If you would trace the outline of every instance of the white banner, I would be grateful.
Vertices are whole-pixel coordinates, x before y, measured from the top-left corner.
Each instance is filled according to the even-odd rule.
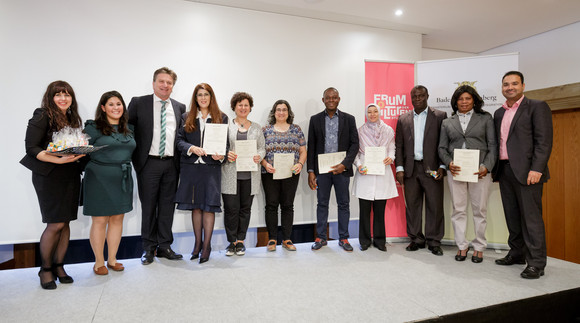
[[[509,54],[469,57],[445,60],[425,61],[420,61],[416,63],[416,74],[417,84],[424,85],[428,90],[429,94],[429,98],[428,102],[429,106],[445,111],[449,117],[453,112],[450,104],[452,95],[458,86],[466,84],[475,88],[484,101],[483,109],[489,112],[493,115],[493,112],[502,105],[505,100],[501,92],[501,81],[502,77],[507,71],[518,70],[518,53],[511,53]]]

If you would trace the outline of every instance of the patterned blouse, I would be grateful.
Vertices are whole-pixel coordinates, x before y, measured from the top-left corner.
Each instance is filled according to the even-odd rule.
[[[306,145],[305,137],[299,125],[291,124],[288,130],[284,132],[280,132],[274,129],[274,125],[267,125],[262,128],[264,134],[266,155],[264,159],[270,164],[273,165],[274,153],[294,153],[294,164],[298,163],[299,157],[299,148]],[[262,173],[266,173],[265,167],[262,167]]]

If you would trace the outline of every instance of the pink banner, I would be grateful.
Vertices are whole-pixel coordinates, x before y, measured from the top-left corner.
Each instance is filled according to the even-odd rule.
[[[374,103],[381,107],[382,113],[381,118],[384,122],[395,130],[398,117],[406,111],[412,110],[412,106],[410,98],[410,91],[414,85],[414,63],[365,62],[365,106],[371,103]],[[397,185],[399,197],[388,200],[385,212],[386,233],[387,237],[407,237],[406,229],[405,206],[402,187]],[[393,164],[392,169],[394,174],[395,168]]]

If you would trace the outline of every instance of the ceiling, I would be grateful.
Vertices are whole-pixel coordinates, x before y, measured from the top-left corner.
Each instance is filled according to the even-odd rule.
[[[423,48],[458,51],[470,53],[479,53],[503,45],[580,21],[580,0],[366,0],[187,0],[195,2],[312,18],[422,34]],[[393,13],[398,9],[404,10],[403,16],[397,16]]]

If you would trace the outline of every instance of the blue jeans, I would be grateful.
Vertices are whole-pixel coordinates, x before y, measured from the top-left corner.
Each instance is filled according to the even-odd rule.
[[[318,202],[317,207],[317,237],[321,239],[327,240],[328,207],[329,203],[331,189],[334,184],[335,194],[338,206],[338,227],[340,239],[347,239],[349,236],[348,229],[350,213],[349,204],[350,200],[349,189],[350,177],[345,176],[342,174],[335,175],[331,174],[321,174],[317,176],[317,183],[318,187],[317,192],[317,198]]]

